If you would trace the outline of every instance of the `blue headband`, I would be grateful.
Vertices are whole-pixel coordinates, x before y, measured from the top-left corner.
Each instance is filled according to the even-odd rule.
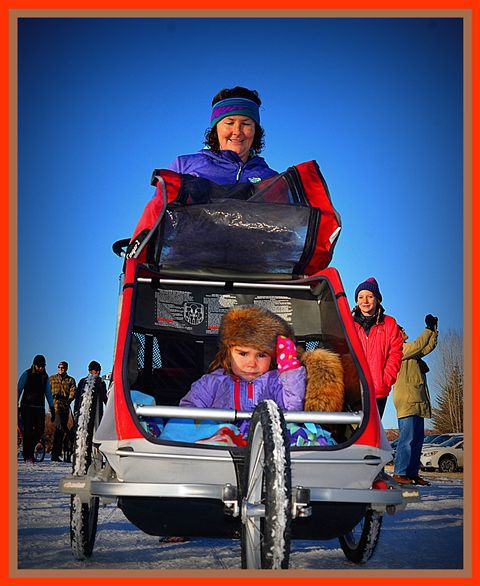
[[[260,124],[259,106],[254,101],[243,98],[229,98],[217,102],[213,107],[211,117],[211,127],[215,126],[219,121],[228,116],[237,115],[241,115],[246,116],[254,120],[259,126]]]

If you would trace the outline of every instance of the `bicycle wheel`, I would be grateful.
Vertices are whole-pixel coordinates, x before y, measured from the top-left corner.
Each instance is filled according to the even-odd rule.
[[[291,472],[289,446],[284,418],[275,401],[267,400],[258,404],[252,416],[248,442],[248,449],[245,464],[245,478],[243,488],[242,514],[241,555],[242,568],[250,568],[283,569],[288,568],[290,549],[291,511]]]
[[[74,476],[94,475],[102,466],[102,457],[99,451],[93,446],[93,437],[102,416],[103,405],[95,384],[96,376],[88,375],[81,400],[75,434],[75,441],[73,457],[72,472]],[[98,518],[99,497],[92,497],[86,502],[82,502],[79,495],[72,495],[70,513],[70,535],[72,552],[76,559],[82,560],[91,556],[95,542]]]
[[[35,447],[34,452],[34,458],[35,462],[41,462],[44,460],[46,451],[45,446],[43,439],[41,439],[37,444]]]
[[[348,560],[357,564],[364,564],[372,557],[378,542],[383,519],[383,515],[373,510],[369,509],[360,523],[356,526],[346,535],[339,537],[340,544],[343,551]]]

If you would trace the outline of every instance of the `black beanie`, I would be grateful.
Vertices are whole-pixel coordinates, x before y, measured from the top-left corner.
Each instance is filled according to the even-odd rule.
[[[96,361],[94,360],[89,363],[88,370],[90,371],[94,370],[95,371],[101,371],[101,365]]]
[[[44,356],[42,355],[36,355],[33,360],[33,365],[41,367],[45,367],[46,365],[46,360]]]

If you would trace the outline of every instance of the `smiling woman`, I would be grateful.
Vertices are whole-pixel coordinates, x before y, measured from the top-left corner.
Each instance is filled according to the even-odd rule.
[[[177,157],[169,168],[173,171],[190,174],[210,180],[220,184],[245,183],[257,183],[278,173],[271,169],[259,154],[264,146],[264,131],[260,124],[259,108],[262,103],[257,91],[237,86],[231,89],[223,89],[213,97],[210,126],[205,133],[205,148],[196,153]]]
[[[221,150],[230,150],[236,152],[244,163],[248,160],[254,138],[255,128],[255,123],[251,118],[236,115],[232,115],[222,119],[217,125],[217,133],[219,145]]]

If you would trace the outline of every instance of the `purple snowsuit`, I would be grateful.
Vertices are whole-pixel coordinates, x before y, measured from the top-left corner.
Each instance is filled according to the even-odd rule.
[[[178,156],[168,168],[178,173],[189,174],[207,179],[218,184],[256,183],[267,178],[277,175],[278,173],[270,168],[262,157],[258,156],[254,156],[250,158],[244,163],[235,151],[225,150],[217,152],[208,149],[202,149],[196,153]]]
[[[233,375],[225,374],[224,369],[218,369],[201,377],[198,381],[193,383],[190,390],[181,400],[178,405],[205,408],[234,409],[244,411],[252,411],[259,402],[266,399],[273,399],[281,409],[289,411],[303,411],[306,377],[305,367],[300,367],[280,374],[277,370],[271,370],[251,382],[247,382]]]

